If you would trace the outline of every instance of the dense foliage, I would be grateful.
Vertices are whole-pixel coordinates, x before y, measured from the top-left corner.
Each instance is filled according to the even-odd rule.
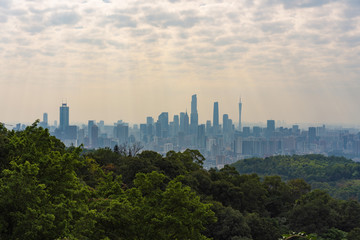
[[[345,201],[333,199],[326,192],[318,190],[311,191],[309,184],[299,178],[285,182],[278,176],[269,176],[262,179],[256,174],[242,175],[233,167],[227,166],[219,171],[214,169],[208,171],[203,169],[202,165],[205,160],[197,150],[187,150],[181,153],[171,151],[164,156],[152,151],[143,152],[102,149],[84,152],[81,148],[65,148],[62,142],[49,135],[49,131],[37,127],[36,123],[20,132],[8,131],[0,123],[0,239],[161,239],[268,240],[279,239],[283,235],[289,239],[293,231],[300,232],[304,231],[318,239],[358,239],[360,228],[360,204],[356,201]]]
[[[310,183],[313,189],[319,189],[326,190],[333,197],[347,200],[348,199],[353,199],[360,200],[360,163],[341,157],[332,156],[328,157],[321,155],[310,155],[275,156],[264,158],[254,158],[242,160],[232,164],[240,173],[245,174],[255,173],[264,176],[279,175],[285,180],[301,178]]]

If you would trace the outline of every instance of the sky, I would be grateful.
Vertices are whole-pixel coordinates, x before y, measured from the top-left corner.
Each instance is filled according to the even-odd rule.
[[[147,115],[156,118],[162,112],[169,112],[170,118],[175,114],[191,109],[191,95],[197,94],[199,119],[200,124],[212,118],[213,102],[218,101],[220,117],[226,113],[234,122],[238,122],[238,104],[240,96],[243,104],[242,121],[247,122],[264,122],[268,119],[280,120],[292,123],[308,122],[332,124],[349,124],[360,125],[360,0],[354,0],[197,0],[134,0],[130,1],[100,0],[25,0],[0,0],[0,123],[33,122],[47,112],[51,123],[59,118],[59,106],[66,101],[70,109],[70,123],[86,122],[90,119],[104,120],[107,125],[120,120],[132,123],[144,123]]]

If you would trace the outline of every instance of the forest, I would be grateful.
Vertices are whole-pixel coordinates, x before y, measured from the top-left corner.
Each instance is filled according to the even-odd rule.
[[[265,176],[278,175],[284,180],[297,179],[302,178],[311,185],[312,189],[321,189],[326,191],[333,197],[345,200],[352,199],[360,201],[360,163],[341,157],[331,156],[327,157],[322,155],[311,154],[309,155],[278,156],[274,156],[265,158],[252,158],[239,161],[231,165],[234,167],[242,174],[256,173],[262,177]]]
[[[309,177],[301,177],[295,174],[290,177],[282,179],[286,174],[276,174],[272,176],[266,176],[265,172],[246,174],[237,172],[238,166],[226,166],[220,170],[215,169],[205,170],[202,166],[206,159],[196,150],[187,150],[183,152],[170,151],[164,156],[152,151],[138,151],[131,147],[85,151],[80,147],[66,148],[62,142],[49,134],[48,130],[37,126],[37,122],[22,131],[9,131],[0,123],[0,239],[114,239],[118,240],[163,239],[184,240],[188,239],[239,240],[308,239],[360,240],[360,203],[353,199],[344,200],[332,197],[326,191],[317,189],[311,190],[311,185],[304,180],[318,179],[315,172]],[[340,160],[339,164],[352,165],[347,159]],[[357,180],[353,171],[351,180]],[[324,157],[314,155],[313,159]]]

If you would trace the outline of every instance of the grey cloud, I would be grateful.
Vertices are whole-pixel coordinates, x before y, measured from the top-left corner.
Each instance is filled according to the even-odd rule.
[[[52,14],[49,20],[49,23],[52,25],[71,25],[75,24],[79,21],[81,17],[76,12],[72,11],[67,11],[65,12],[61,12]]]
[[[2,8],[9,9],[10,8],[12,4],[12,0],[1,0],[0,3],[0,7]]]
[[[29,40],[24,38],[18,38],[15,40],[18,45],[26,46],[30,44]]]
[[[239,15],[237,12],[229,12],[231,13],[227,13],[226,15],[231,21],[235,23],[239,23],[240,22]]]
[[[0,15],[0,23],[6,23],[8,19],[7,16],[3,15]]]
[[[103,0],[104,3],[111,3],[111,1],[109,0]]]
[[[45,28],[43,25],[33,25],[25,27],[22,29],[25,31],[33,34],[42,32]]]
[[[228,48],[227,47],[226,52],[233,53],[243,53],[248,51],[248,49],[244,47],[238,46],[232,46]]]
[[[125,45],[116,41],[110,40],[108,40],[107,43],[108,44],[111,46],[115,47],[119,49],[121,49],[125,47]]]
[[[79,38],[81,39],[76,39],[75,42],[78,43],[83,44],[87,44],[97,46],[101,48],[104,48],[105,46],[104,41],[103,39],[87,38]]]
[[[180,2],[182,0],[167,0],[172,3]]]
[[[306,42],[306,44],[314,44],[319,45],[328,44],[330,41],[321,35],[315,34],[302,34],[296,33],[298,34],[292,34],[288,36],[288,38],[289,40],[302,41]],[[302,44],[304,44],[303,42]]]
[[[147,35],[153,32],[152,31],[151,29],[141,29],[135,28],[137,29],[132,29],[131,31],[131,35],[134,37],[139,37]]]
[[[133,28],[137,27],[137,22],[131,17],[127,15],[123,15],[117,14],[118,15],[113,15],[109,17],[108,22],[109,23],[113,23],[115,27],[120,28],[124,28],[126,27]]]
[[[360,36],[358,35],[350,35],[348,36],[344,36],[339,39],[342,42],[347,44],[352,47],[354,47],[359,46],[360,42]]]
[[[202,47],[204,48],[197,48],[196,50],[197,52],[202,54],[207,53],[215,53],[217,51],[216,48],[212,47],[204,47],[206,48]]]
[[[235,37],[223,37],[216,39],[214,43],[217,46],[222,46],[234,44],[237,40]]]
[[[16,16],[23,16],[27,14],[27,11],[20,9],[14,9],[9,11],[9,15]]]
[[[350,20],[346,20],[330,21],[318,20],[314,20],[316,21],[309,21],[305,26],[310,29],[323,30],[328,28],[334,31],[337,31],[346,32],[354,30],[356,28],[356,24],[354,21]]]
[[[174,27],[191,28],[200,22],[200,18],[196,16],[192,16],[187,12],[183,12],[183,15],[176,13],[165,12],[157,9],[158,10],[152,10],[152,13],[146,15],[145,18],[145,22],[151,25],[158,27],[166,28],[169,27]]]
[[[241,38],[240,40],[243,42],[251,44],[255,44],[260,42],[260,39],[258,38],[253,37],[250,37],[246,38]]]
[[[182,39],[187,39],[189,36],[187,33],[182,31],[183,32],[178,33],[178,37]]]
[[[319,7],[335,1],[337,0],[268,0],[268,3],[273,4],[281,4],[285,7],[284,8],[290,9],[291,8],[304,8]]]
[[[263,23],[261,26],[262,31],[266,32],[267,33],[283,33],[289,30],[291,26],[290,23],[278,22],[274,22],[272,23]]]
[[[4,38],[0,38],[0,43],[4,43],[7,44],[11,42],[9,38],[3,37]]]

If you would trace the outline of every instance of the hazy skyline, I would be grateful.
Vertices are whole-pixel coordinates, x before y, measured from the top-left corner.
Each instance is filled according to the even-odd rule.
[[[32,122],[45,112],[49,113],[49,122],[59,121],[59,107],[65,98],[70,108],[70,122],[86,122],[90,119],[102,120],[110,124],[120,119],[133,123],[145,122],[146,115],[156,117],[162,112],[169,112],[170,120],[174,114],[191,109],[191,96],[197,93],[199,124],[212,118],[213,102],[218,101],[220,117],[226,112],[232,120],[238,122],[238,103],[240,95],[243,103],[242,122],[264,122],[268,119],[283,120],[290,122],[306,122],[359,124],[360,114],[360,0],[322,0],[204,1],[175,0],[163,1],[124,1],[96,0],[82,1],[0,0],[0,122]]]

